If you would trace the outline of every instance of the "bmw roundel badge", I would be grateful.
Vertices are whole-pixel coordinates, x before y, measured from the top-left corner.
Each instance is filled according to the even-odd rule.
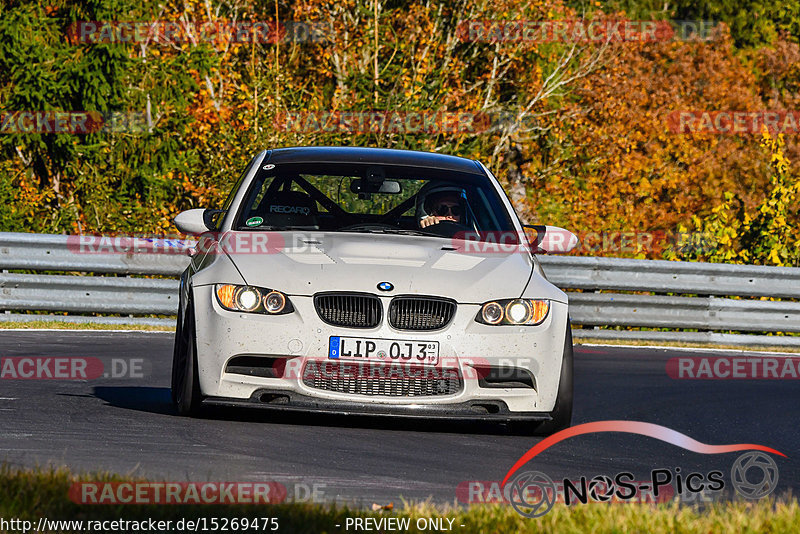
[[[390,291],[394,289],[394,285],[389,282],[382,282],[378,283],[377,288],[382,291]]]

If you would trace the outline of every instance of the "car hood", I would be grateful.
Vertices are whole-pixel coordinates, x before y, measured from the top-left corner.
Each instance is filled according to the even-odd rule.
[[[271,246],[269,254],[261,253],[231,252],[229,256],[247,284],[279,290],[288,294],[309,296],[323,291],[343,291],[382,294],[376,287],[380,282],[390,282],[395,289],[384,293],[388,296],[403,294],[422,294],[450,297],[461,303],[482,303],[491,299],[519,297],[531,279],[533,267],[532,257],[525,252],[499,253],[468,253],[457,250],[449,239],[430,237],[399,235],[344,233],[304,233],[280,232],[281,246]]]

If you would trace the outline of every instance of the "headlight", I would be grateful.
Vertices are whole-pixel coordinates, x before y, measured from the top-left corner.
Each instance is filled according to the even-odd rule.
[[[272,291],[264,297],[264,306],[269,313],[280,313],[284,308],[286,304],[286,297],[281,293],[276,291]]]
[[[265,314],[270,315],[288,314],[294,311],[290,301],[284,294],[278,291],[258,287],[226,284],[216,284],[215,289],[216,296],[220,305],[226,310],[233,311]]]
[[[504,314],[503,307],[496,302],[491,302],[484,305],[481,312],[481,316],[484,322],[494,325],[499,323],[503,320]]]
[[[521,299],[506,299],[488,302],[484,304],[475,320],[480,323],[491,325],[535,325],[541,323],[546,317],[549,311],[549,301],[545,300]]]
[[[261,299],[261,295],[258,288],[242,286],[235,289],[234,294],[234,304],[237,309],[248,312],[252,312],[260,306]]]

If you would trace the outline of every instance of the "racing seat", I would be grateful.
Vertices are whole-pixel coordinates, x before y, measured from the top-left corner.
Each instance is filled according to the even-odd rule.
[[[305,192],[291,191],[276,191],[262,201],[259,210],[264,220],[264,225],[281,227],[286,226],[296,227],[306,230],[318,230],[316,202]]]

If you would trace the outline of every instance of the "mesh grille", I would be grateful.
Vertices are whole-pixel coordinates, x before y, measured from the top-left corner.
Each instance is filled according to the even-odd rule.
[[[450,300],[432,297],[395,297],[389,305],[389,321],[392,327],[404,330],[436,330],[444,327],[452,320],[456,307],[456,303]]]
[[[315,296],[314,301],[317,312],[321,319],[331,325],[355,328],[370,328],[378,326],[381,320],[382,310],[380,301],[376,296],[360,294],[346,294],[324,294]]]
[[[402,397],[425,397],[451,395],[460,392],[462,388],[462,382],[458,369],[410,366],[376,365],[359,362],[328,361],[322,362],[311,361],[306,364],[303,371],[303,383],[309,387],[328,391],[358,395]]]

